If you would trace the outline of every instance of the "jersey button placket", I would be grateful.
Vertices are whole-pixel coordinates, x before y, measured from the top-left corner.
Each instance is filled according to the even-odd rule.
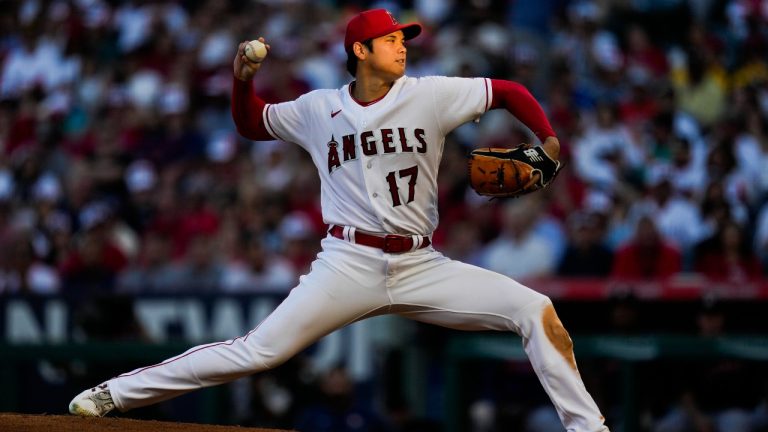
[[[364,161],[365,167],[362,171],[362,174],[365,180],[366,186],[369,191],[372,198],[378,198],[379,195],[377,191],[378,187],[375,178],[376,177],[374,172],[372,169],[374,165],[373,161],[370,158],[370,156],[365,156],[363,157],[369,160]]]
[[[372,160],[368,160],[366,164],[367,169],[369,169],[369,170],[373,167],[373,163]],[[377,198],[378,197],[378,193],[374,192],[372,195],[373,198]]]
[[[367,120],[365,114],[363,114],[360,118],[360,129],[364,131],[367,125]],[[368,159],[369,158],[365,164],[366,168],[370,170],[371,169],[373,168],[373,160],[368,155]],[[378,198],[379,194],[376,192],[371,193],[372,198]],[[366,177],[370,176],[372,174],[368,174]]]
[[[371,156],[364,155],[363,158],[364,168],[362,172],[366,186],[369,192],[374,213],[379,214],[378,208],[381,204],[379,201],[380,196],[378,190],[382,186],[378,184],[377,179],[378,175],[376,173],[375,155]],[[361,133],[367,130],[368,120],[365,110],[362,111],[358,118],[358,133]]]

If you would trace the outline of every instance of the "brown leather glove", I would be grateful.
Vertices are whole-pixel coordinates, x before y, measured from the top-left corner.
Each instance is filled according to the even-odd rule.
[[[548,156],[541,146],[534,147],[526,143],[513,149],[497,148],[479,148],[471,152],[468,162],[470,185],[480,195],[496,197],[518,197],[544,188],[550,184],[561,168],[561,164]]]

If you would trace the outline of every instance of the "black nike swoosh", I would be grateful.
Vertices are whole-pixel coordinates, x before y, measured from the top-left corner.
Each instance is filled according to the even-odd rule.
[[[341,112],[342,111],[341,109],[339,110],[331,113],[331,118],[333,118]]]

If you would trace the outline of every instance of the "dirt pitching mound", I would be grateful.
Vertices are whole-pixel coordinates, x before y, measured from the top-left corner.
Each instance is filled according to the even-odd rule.
[[[7,432],[143,432],[251,432],[288,432],[272,429],[264,429],[198,424],[151,421],[117,418],[85,418],[74,416],[40,415],[5,413],[0,413],[0,431]]]

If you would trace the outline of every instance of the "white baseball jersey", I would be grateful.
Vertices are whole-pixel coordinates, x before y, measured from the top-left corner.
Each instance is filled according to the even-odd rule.
[[[159,364],[137,369],[107,381],[115,407],[125,410],[159,402],[199,388],[219,384],[277,366],[328,333],[359,320],[386,313],[456,329],[514,331],[522,337],[526,354],[568,431],[608,431],[601,413],[581,382],[569,339],[548,298],[501,274],[447,258],[427,244],[400,254],[357,243],[351,235],[343,240],[330,235],[322,240],[322,248],[308,273],[269,317],[243,337],[197,347]],[[263,113],[264,124],[274,138],[297,143],[309,152],[320,173],[323,215],[327,223],[373,232],[429,235],[437,225],[437,174],[446,134],[458,126],[485,113],[491,106],[491,83],[486,79],[432,77],[420,79],[401,77],[382,99],[363,106],[352,98],[348,85],[339,90],[318,90],[303,96],[295,101],[265,106]]]
[[[316,90],[290,102],[267,105],[264,111],[264,122],[270,134],[277,139],[297,143],[309,152],[319,171],[321,182],[321,202],[325,223],[352,226],[365,231],[429,235],[438,225],[437,198],[437,175],[446,135],[458,126],[485,113],[491,105],[491,87],[488,79],[435,77],[413,78],[403,76],[399,79],[382,99],[364,106],[352,97],[349,84],[337,90]]]

